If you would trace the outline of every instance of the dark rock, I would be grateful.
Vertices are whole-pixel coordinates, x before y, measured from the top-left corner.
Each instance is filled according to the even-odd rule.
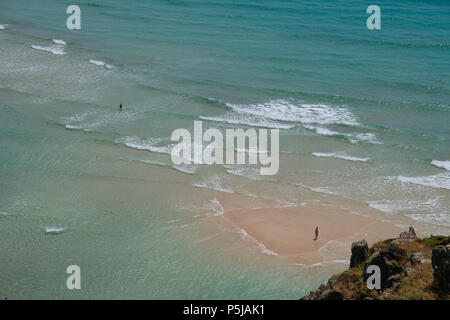
[[[423,258],[423,254],[419,252],[415,253],[414,253],[409,257],[409,261],[410,261],[412,265],[420,264]]]
[[[369,252],[368,244],[367,244],[366,240],[363,240],[352,243],[351,250],[350,268],[353,268],[358,266],[367,259]]]
[[[417,237],[414,228],[411,226],[410,225],[408,232],[402,232],[400,235],[400,239],[414,240],[418,238]]]
[[[379,252],[385,257],[389,260],[394,260],[398,262],[402,260],[405,256],[406,253],[404,249],[397,247],[396,247],[390,246],[392,247],[387,247],[381,248]]]
[[[404,250],[400,248],[393,246],[389,246],[381,249],[373,254],[367,261],[364,267],[363,277],[366,282],[369,276],[371,275],[367,273],[367,268],[371,265],[376,265],[380,268],[381,276],[381,288],[383,291],[386,287],[387,281],[391,276],[401,273],[404,271],[400,264],[401,260],[405,257],[406,254]]]
[[[402,277],[401,274],[396,274],[389,277],[386,282],[386,288],[391,288],[395,285],[399,283]]]
[[[440,290],[445,293],[450,293],[450,245],[444,246],[439,246],[433,247],[432,252],[432,262],[434,281],[435,286]]]
[[[343,296],[340,292],[330,289],[328,289],[324,291],[321,296],[321,300],[343,300]]]

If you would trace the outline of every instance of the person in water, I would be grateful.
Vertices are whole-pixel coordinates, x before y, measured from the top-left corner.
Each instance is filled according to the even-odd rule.
[[[319,231],[318,226],[316,226],[315,231],[315,236],[314,240],[317,240],[318,239]]]
[[[120,104],[119,109],[120,110],[124,109],[123,108],[122,104]]]

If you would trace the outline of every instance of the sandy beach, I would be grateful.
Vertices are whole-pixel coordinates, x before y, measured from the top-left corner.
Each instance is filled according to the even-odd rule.
[[[371,244],[377,241],[397,236],[401,230],[395,225],[372,218],[352,213],[346,210],[329,206],[312,204],[310,205],[280,208],[237,209],[224,212],[224,218],[232,225],[243,230],[267,249],[275,253],[280,257],[293,263],[310,264],[335,260],[349,260],[351,243],[358,240],[365,239]],[[319,238],[314,241],[314,230],[317,225],[319,229]]]

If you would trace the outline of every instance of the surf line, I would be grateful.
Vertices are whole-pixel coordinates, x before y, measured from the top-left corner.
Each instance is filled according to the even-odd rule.
[[[268,130],[259,128],[258,131],[254,128],[250,128],[244,131],[243,129],[225,129],[225,140],[221,131],[215,128],[210,128],[203,132],[203,125],[202,121],[194,121],[194,130],[193,139],[190,131],[183,128],[175,129],[171,134],[171,142],[179,142],[171,148],[171,160],[175,165],[188,164],[204,164],[208,165],[217,164],[246,164],[253,165],[260,164],[260,175],[274,175],[278,173],[279,167],[279,129],[270,129],[270,155],[268,151]],[[210,143],[203,149],[203,142]],[[247,144],[248,141],[248,149],[246,148]]]

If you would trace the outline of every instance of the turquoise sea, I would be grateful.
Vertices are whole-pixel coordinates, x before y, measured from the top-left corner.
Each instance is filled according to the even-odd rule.
[[[242,230],[229,229],[219,218],[233,197],[250,208],[268,202],[275,207],[317,202],[346,208],[361,214],[371,214],[402,227],[412,225],[423,234],[450,234],[450,2],[446,0],[425,1],[417,0],[342,1],[314,0],[281,1],[267,0],[244,1],[82,0],[78,3],[62,0],[0,1],[0,295],[13,299],[109,299],[297,299],[348,266],[344,260],[304,266],[288,264],[270,254]],[[245,166],[173,166],[170,157],[172,131],[177,128],[192,129],[194,120],[203,120],[205,128],[280,128],[280,170],[276,176],[259,176],[256,168]],[[66,289],[66,267],[73,264],[81,266],[82,290]],[[81,30],[66,29],[66,8],[73,3],[81,7]],[[367,30],[367,5],[376,3],[381,9],[381,30]]]

